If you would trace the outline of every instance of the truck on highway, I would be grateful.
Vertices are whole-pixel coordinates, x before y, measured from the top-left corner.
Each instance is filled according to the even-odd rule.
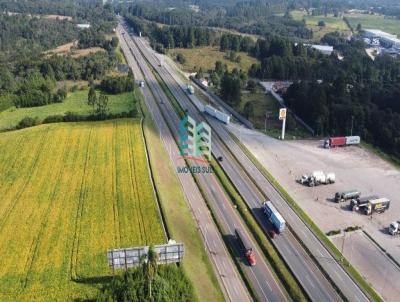
[[[389,209],[390,205],[390,200],[386,198],[380,198],[378,199],[370,200],[366,207],[364,207],[364,214],[369,215],[370,215],[375,212],[378,213],[382,213]]]
[[[314,171],[312,174],[308,175],[302,175],[301,179],[298,181],[302,184],[307,185],[310,187],[317,186],[321,184],[331,184],[335,182],[335,174],[333,173],[329,173],[325,174],[324,172],[320,171]]]
[[[340,203],[340,202],[344,202],[348,200],[355,199],[359,199],[359,198],[361,194],[362,193],[357,190],[349,190],[351,191],[340,192],[336,192],[335,197],[335,202]]]
[[[286,221],[285,223],[285,221],[279,212],[278,212],[270,201],[265,201],[263,204],[263,208],[264,212],[269,220],[270,220],[275,230],[278,234],[282,232],[285,228]]]
[[[347,136],[343,137],[331,137],[324,140],[324,148],[330,148],[346,146],[352,145],[356,145],[360,144],[360,136]]]
[[[246,257],[246,258],[251,266],[255,266],[256,264],[256,259],[255,254],[252,247],[250,243],[244,236],[241,230],[236,228],[235,231],[236,236],[238,241],[239,242],[242,249],[243,250]]]
[[[195,93],[194,88],[192,85],[187,85],[187,92],[192,95]]]
[[[139,84],[139,86],[143,88],[145,86],[145,82],[144,81],[140,81]]]
[[[389,234],[393,236],[398,235],[400,234],[399,223],[397,222],[392,222],[389,226]]]
[[[210,105],[206,105],[204,108],[204,112],[208,114],[222,122],[229,125],[231,116],[227,114],[216,109]]]

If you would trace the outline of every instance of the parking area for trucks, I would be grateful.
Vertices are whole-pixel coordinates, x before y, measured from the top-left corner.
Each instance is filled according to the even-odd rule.
[[[332,149],[322,149],[322,141],[309,140],[293,141],[280,141],[269,137],[259,132],[246,129],[240,126],[232,124],[229,128],[271,173],[323,231],[327,232],[331,230],[343,229],[349,226],[357,225],[362,227],[385,249],[400,263],[400,236],[396,237],[390,236],[387,231],[390,222],[400,220],[400,204],[397,200],[400,192],[400,171],[374,154],[360,147],[347,147]],[[389,198],[391,202],[389,210],[382,214],[373,214],[372,218],[359,213],[350,211],[348,207],[350,201],[338,204],[334,202],[334,196],[336,191],[346,191],[353,189],[361,190],[362,196],[375,195]],[[310,173],[317,170],[327,173],[333,171],[336,175],[336,183],[311,188],[295,182],[304,174]],[[364,271],[369,269],[364,260],[355,263],[356,268],[367,277]]]

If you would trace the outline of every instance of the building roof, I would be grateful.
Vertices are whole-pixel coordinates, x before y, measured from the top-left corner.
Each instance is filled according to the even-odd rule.
[[[364,29],[364,32],[375,35],[375,36],[380,37],[386,37],[397,38],[397,36],[383,31],[382,30],[374,29]]]

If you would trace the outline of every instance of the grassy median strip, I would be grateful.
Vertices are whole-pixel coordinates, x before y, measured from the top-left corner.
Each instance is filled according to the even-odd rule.
[[[232,137],[248,157],[259,170],[278,191],[303,221],[319,239],[335,258],[349,274],[353,280],[355,280],[367,295],[375,301],[384,301],[372,287],[348,261],[324,233],[301,208],[289,194],[272,175],[240,141],[238,140],[236,136],[230,133]]]
[[[189,209],[186,202],[178,180],[174,173],[167,154],[161,142],[157,131],[142,100],[141,104],[145,115],[144,128],[150,160],[151,169],[156,172],[153,175],[156,188],[168,231],[174,240],[183,242],[185,246],[185,256],[183,264],[184,271],[193,283],[199,301],[224,301],[224,297],[220,288],[219,283],[213,269],[197,226]]]
[[[308,301],[306,294],[289,269],[270,241],[256,221],[250,210],[225,173],[217,162],[214,159],[211,164],[220,182],[223,186],[225,190],[230,197],[253,236],[261,248],[269,263],[270,263],[279,279],[280,279],[291,298],[295,301]]]

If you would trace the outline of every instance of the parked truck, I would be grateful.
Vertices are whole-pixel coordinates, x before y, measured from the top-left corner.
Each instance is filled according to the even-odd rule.
[[[187,92],[192,95],[195,93],[194,88],[192,85],[187,85]]]
[[[303,175],[299,181],[302,184],[308,185],[310,187],[317,186],[321,184],[331,184],[335,182],[335,174],[333,173],[329,173],[325,174],[324,172],[320,171],[314,171],[312,174],[308,175]]]
[[[344,137],[331,137],[324,140],[324,148],[330,148],[346,146],[352,145],[356,145],[360,144],[360,136],[348,136]]]
[[[374,195],[372,196],[368,196],[356,199],[352,199],[350,202],[350,209],[353,211],[357,211],[367,206],[370,200],[374,200],[379,198],[379,197]]]
[[[340,192],[336,192],[335,197],[335,202],[339,203],[341,202],[345,202],[348,200],[354,199],[358,200],[361,194],[362,193],[357,190],[349,190],[351,191]]]
[[[369,215],[370,215],[375,212],[378,213],[382,213],[389,209],[390,205],[390,200],[386,198],[380,198],[378,199],[370,200],[367,206],[365,207],[364,208],[364,214]]]
[[[241,230],[239,229],[235,229],[235,233],[238,241],[239,242],[241,247],[245,254],[246,258],[251,266],[255,266],[256,264],[256,259],[255,254],[252,247],[250,243],[244,236]]]
[[[270,201],[265,201],[263,204],[264,213],[265,213],[267,217],[271,222],[275,230],[278,234],[282,232],[285,228],[286,221],[285,223],[285,221],[279,212],[278,212]]]
[[[398,235],[400,234],[399,225],[399,223],[397,222],[392,222],[389,226],[389,234],[393,236]]]
[[[206,105],[204,108],[204,112],[208,114],[222,122],[229,125],[231,116],[225,113],[220,111],[209,105]]]

